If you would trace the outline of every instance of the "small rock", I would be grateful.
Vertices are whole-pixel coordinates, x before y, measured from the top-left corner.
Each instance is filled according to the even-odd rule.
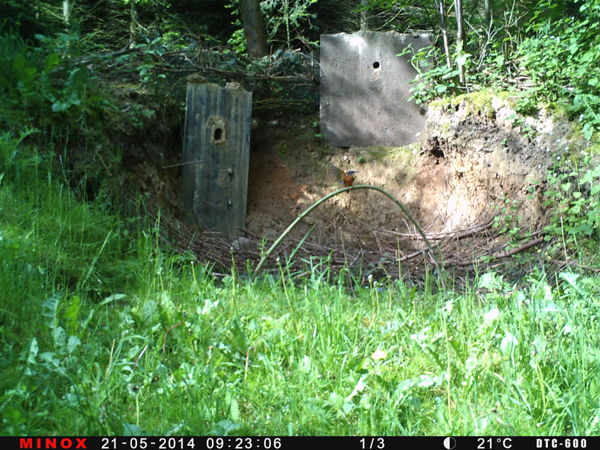
[[[250,251],[254,250],[256,246],[255,243],[251,240],[245,237],[240,237],[232,242],[231,245],[232,248],[237,251]]]

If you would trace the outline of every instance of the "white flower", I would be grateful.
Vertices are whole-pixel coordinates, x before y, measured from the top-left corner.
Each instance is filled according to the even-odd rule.
[[[380,350],[376,350],[371,356],[372,359],[375,360],[382,360],[387,358],[387,353],[384,351]]]

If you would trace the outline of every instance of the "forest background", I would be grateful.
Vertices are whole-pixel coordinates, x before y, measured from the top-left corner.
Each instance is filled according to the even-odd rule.
[[[1,435],[598,435],[600,431],[600,353],[598,241],[600,237],[600,169],[597,164],[600,99],[600,0],[541,1],[415,1],[269,0],[265,1],[153,0],[30,1],[0,0],[0,264],[0,368]],[[278,270],[250,279],[251,267],[217,267],[165,242],[160,216],[147,214],[145,197],[126,187],[121,141],[152,132],[148,124],[182,122],[184,77],[197,71],[213,81],[241,81],[254,89],[256,111],[318,114],[318,96],[310,88],[290,96],[285,83],[307,79],[306,55],[318,56],[320,34],[362,30],[407,32],[434,31],[436,44],[413,60],[435,62],[415,79],[414,98],[422,103],[483,90],[517,93],[516,110],[525,118],[547,108],[571,120],[580,143],[558,160],[543,186],[549,212],[543,250],[515,256],[513,262],[525,268],[518,279],[496,270],[474,271],[460,281],[433,269],[417,279],[363,279],[348,269],[332,271],[326,259],[305,261],[309,270],[294,273],[287,261],[278,261]]]

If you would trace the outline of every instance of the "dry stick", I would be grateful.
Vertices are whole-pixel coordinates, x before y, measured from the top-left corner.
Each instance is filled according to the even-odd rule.
[[[373,230],[372,232],[375,239],[378,247],[379,249],[380,254],[384,254],[384,252],[381,243],[377,234],[376,230]]]
[[[424,253],[427,249],[421,249],[410,254],[406,255],[403,256],[398,259],[399,262],[402,262],[407,260],[412,259]],[[439,244],[436,244],[436,246],[439,246]]]
[[[540,237],[540,238],[535,239],[509,251],[503,252],[502,252],[494,257],[501,258],[511,256],[524,250],[534,246],[544,241],[544,237]]]
[[[535,239],[524,244],[518,247],[506,252],[502,252],[496,255],[492,255],[491,258],[505,258],[511,256],[534,246],[544,241],[543,237]],[[472,261],[466,261],[460,262],[455,265],[459,266],[464,266],[483,263],[488,262],[483,259]]]
[[[163,342],[163,346],[162,353],[164,353],[166,348],[166,342],[167,334],[173,329],[179,326],[185,322],[185,319],[178,323],[179,324],[174,325],[167,330],[164,335]]]
[[[183,166],[195,164],[198,164],[204,162],[203,160],[197,160],[195,161],[185,162],[177,164],[170,165],[161,167],[161,169],[165,169]]]
[[[250,346],[247,351],[245,362],[245,369],[244,376],[244,380],[247,380],[248,369],[249,361],[249,355],[250,351],[254,349],[252,346]]]
[[[582,269],[592,271],[597,273],[600,272],[600,268],[595,268],[588,266],[582,265],[579,263],[575,261],[565,261],[551,260],[549,261],[557,264],[572,265]]]
[[[148,347],[148,345],[146,345],[140,353],[136,360],[132,369],[132,372],[134,372],[139,361],[146,351]]]
[[[481,224],[466,228],[450,232],[440,233],[429,233],[429,239],[434,240],[461,239],[472,236],[481,231],[490,227],[493,223],[493,219],[486,224]],[[413,234],[405,233],[400,233],[384,230],[380,231],[400,236],[405,238],[414,239],[420,239],[420,237]]]
[[[319,200],[302,213],[299,216],[280,236],[262,258],[251,277],[253,278],[259,273],[266,261],[272,253],[281,243],[287,236],[306,216],[323,203],[329,199],[342,193],[349,191],[363,189],[370,189],[381,193],[393,201],[406,215],[414,225],[429,249],[435,265],[438,269],[440,268],[439,264],[433,253],[433,249],[423,231],[416,221],[402,204],[390,194],[380,188],[366,185],[359,185],[338,190],[326,196]],[[444,286],[443,276],[439,279]]]
[[[340,213],[343,219],[346,223],[350,229],[356,237],[359,242],[364,246],[366,246],[366,244],[360,237],[356,230],[348,220],[342,210]]]
[[[115,339],[113,339],[113,340],[109,357],[109,362],[108,362],[105,374],[105,378],[107,378],[109,377],[109,373],[112,365],[112,361],[114,353]]]

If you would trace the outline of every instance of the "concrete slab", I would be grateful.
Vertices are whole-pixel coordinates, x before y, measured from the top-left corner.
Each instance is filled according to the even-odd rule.
[[[411,83],[417,73],[410,61],[411,54],[397,57],[409,44],[416,51],[431,44],[431,34],[405,35],[393,32],[377,32],[364,31],[351,34],[321,35],[321,93],[320,118],[321,130],[331,144],[340,147],[363,146],[402,146],[418,141],[417,134],[425,130],[426,122],[424,111],[413,101],[409,102]]]

